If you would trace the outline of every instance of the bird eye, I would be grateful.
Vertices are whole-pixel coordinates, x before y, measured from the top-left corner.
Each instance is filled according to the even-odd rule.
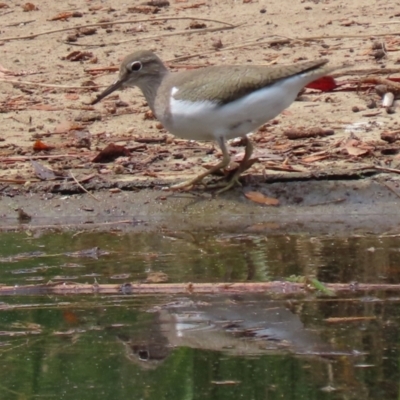
[[[141,70],[142,68],[142,63],[139,61],[135,61],[130,65],[130,69],[132,72],[136,72]]]

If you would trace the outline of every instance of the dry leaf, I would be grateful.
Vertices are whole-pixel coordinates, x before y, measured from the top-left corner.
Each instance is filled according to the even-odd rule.
[[[313,155],[306,157],[302,158],[302,162],[309,163],[310,163],[322,160],[327,158],[330,156],[325,154],[326,155],[319,155],[311,156]]]
[[[24,12],[26,12],[38,10],[38,8],[32,3],[27,3],[22,6]]]
[[[65,20],[73,16],[73,12],[62,12],[51,18],[48,20],[50,21]]]
[[[73,51],[66,56],[64,57],[62,57],[62,59],[71,61],[75,62],[80,61],[90,60],[89,59],[93,58],[93,53],[88,51],[82,51],[76,50],[74,51]]]
[[[344,21],[339,25],[343,26],[348,27],[353,25],[357,23],[353,20],[347,20],[345,21]]]
[[[146,171],[142,174],[145,176],[153,177],[154,178],[158,178],[158,174],[155,172],[147,170],[148,171]]]
[[[39,140],[35,141],[35,142],[33,146],[33,150],[36,151],[51,150],[55,148],[56,147],[48,145],[43,142]]]
[[[207,27],[207,26],[204,22],[200,22],[195,20],[193,21],[189,24],[189,29],[203,29]]]
[[[324,129],[317,127],[310,128],[306,129],[307,128],[298,127],[300,128],[292,128],[285,131],[284,134],[287,138],[292,140],[299,139],[314,137],[322,137],[332,135],[335,133],[332,129]]]
[[[268,197],[263,194],[259,192],[252,191],[250,192],[245,193],[245,196],[250,200],[257,203],[267,205],[275,206],[279,205],[279,200],[275,198]]]
[[[145,283],[163,283],[168,281],[168,275],[162,272],[150,272],[147,277],[145,281]]]
[[[57,178],[56,174],[52,170],[37,162],[31,159],[31,163],[34,170],[35,175],[40,179],[44,181],[54,180]]]
[[[69,100],[77,100],[81,97],[77,94],[75,93],[69,93],[65,95],[65,98]]]
[[[46,104],[37,104],[29,107],[29,109],[33,110],[48,111],[58,111],[62,108]]]
[[[150,14],[154,14],[159,12],[161,10],[157,7],[141,5],[136,6],[128,7],[128,10],[126,10],[130,13],[135,13]]]
[[[64,120],[66,121],[61,121],[60,124],[57,125],[52,133],[59,134],[71,131],[80,130],[84,129],[84,126],[80,125],[77,123],[70,121]]]
[[[159,7],[168,7],[170,5],[169,1],[163,0],[151,0],[144,3],[143,4],[145,5]]]
[[[343,147],[347,152],[350,156],[359,156],[367,154],[372,149],[367,146],[366,146],[361,142],[358,140],[354,139],[350,139],[348,140],[347,140]]]
[[[63,313],[63,320],[69,324],[77,324],[79,321],[79,319],[77,315],[74,311],[66,310],[64,310]]]
[[[106,163],[114,161],[117,158],[123,156],[127,156],[127,157],[131,156],[131,152],[126,148],[123,146],[113,144],[115,143],[111,143],[105,147],[102,151],[100,151],[92,161],[92,162],[97,163]]]
[[[364,149],[361,149],[350,145],[345,147],[346,150],[350,156],[359,156],[364,155],[368,153],[368,150]]]

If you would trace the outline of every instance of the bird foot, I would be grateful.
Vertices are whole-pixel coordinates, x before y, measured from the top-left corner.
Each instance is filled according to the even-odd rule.
[[[218,195],[229,190],[235,186],[242,186],[241,182],[239,180],[239,176],[235,177],[235,175],[232,179],[227,182],[221,181],[215,184],[212,184],[206,185],[206,189],[220,189],[215,192],[215,195]]]
[[[224,168],[218,165],[207,172],[193,179],[182,182],[163,189],[163,190],[180,191],[190,191],[193,187],[198,185],[202,185],[204,189],[220,189],[215,194],[217,195],[224,192],[229,190],[236,185],[242,186],[239,180],[242,173],[251,167],[254,163],[258,161],[258,157],[257,159],[246,160],[240,164],[236,170],[232,170],[229,175],[233,177],[227,182],[219,182],[215,184],[207,184],[203,182],[203,179],[211,173],[218,171],[222,168]],[[227,179],[224,176],[223,180]]]
[[[168,187],[163,188],[163,190],[172,191],[190,191],[195,185],[200,184],[204,185],[202,182],[201,184],[201,180],[193,179],[192,180],[188,180],[180,183],[178,184],[172,185]]]

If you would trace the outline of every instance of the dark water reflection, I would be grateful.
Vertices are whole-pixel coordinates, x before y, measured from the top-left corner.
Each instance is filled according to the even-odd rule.
[[[118,399],[122,398],[171,399],[399,399],[399,296],[395,293],[370,292],[339,298],[327,298],[313,294],[303,297],[279,299],[265,296],[209,296],[167,297],[104,296],[69,297],[56,296],[0,297],[0,399],[41,397],[60,399]],[[0,284],[17,285],[69,280],[80,282],[118,283],[145,279],[149,272],[160,271],[168,275],[170,282],[211,282],[262,281],[298,275],[314,276],[325,282],[399,283],[400,239],[396,237],[312,237],[305,235],[272,236],[260,234],[169,232],[130,234],[117,232],[105,233],[46,233],[41,235],[21,233],[2,234],[0,241]],[[78,253],[96,247],[100,250]]]
[[[263,281],[273,279],[285,278],[291,275],[312,275],[325,282],[377,282],[395,283],[400,281],[400,237],[351,237],[347,238],[298,236],[294,235],[282,236],[238,234],[173,232],[123,234],[117,232],[107,233],[43,234],[36,238],[22,233],[2,234],[0,241],[0,284],[22,284],[66,279],[81,282],[92,282],[96,278],[99,283],[144,279],[150,271],[161,271],[167,273],[171,282]],[[99,252],[90,252],[95,247],[99,247]]]

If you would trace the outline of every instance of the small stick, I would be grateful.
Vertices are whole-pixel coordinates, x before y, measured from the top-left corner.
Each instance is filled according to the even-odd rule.
[[[256,46],[264,44],[275,44],[278,42],[283,42],[287,43],[287,39],[272,39],[274,40],[269,40],[261,42],[246,43],[234,46],[225,47],[221,49],[217,50],[211,50],[203,52],[193,54],[176,58],[166,61],[167,62],[174,62],[186,60],[192,58],[198,57],[209,54],[218,53],[223,52],[221,51],[226,51],[248,47]]]
[[[379,25],[395,24],[399,24],[400,22],[400,20],[396,20],[398,21],[392,21],[378,22],[374,24]],[[377,36],[375,35],[370,35],[373,36]]]
[[[199,33],[210,32],[215,32],[219,31],[230,30],[239,27],[245,24],[238,24],[240,25],[235,25],[218,28],[210,28],[191,30],[185,30],[173,32],[170,32],[162,34],[152,35],[141,37],[137,37],[120,41],[108,43],[108,45],[117,45],[135,41],[151,40],[159,38],[180,35],[191,35]],[[94,46],[91,43],[90,46]],[[96,45],[100,46],[101,44]]]
[[[141,37],[136,37],[120,41],[112,42],[107,43],[108,46],[113,45],[117,45],[135,41],[152,40],[157,38],[168,37],[179,35],[189,35],[198,34],[206,32],[214,32],[219,31],[230,30],[245,24],[240,24],[236,25],[219,28],[210,28],[191,30],[185,30],[165,33],[163,34],[152,35]],[[64,43],[70,46],[85,47],[100,47],[104,45],[101,43],[92,43],[88,44],[80,43],[73,43],[64,41]]]
[[[400,193],[399,193],[392,187],[387,183],[385,182],[380,182],[385,186],[393,193],[398,197],[400,198]]]
[[[14,80],[5,78],[0,78],[0,81],[8,83],[36,86],[43,87],[62,89],[78,89],[82,90],[87,89],[98,89],[103,86],[73,86],[65,85],[47,84],[35,82]]]
[[[7,11],[1,14],[0,13],[0,17],[14,12],[13,10],[9,10],[11,11]]]
[[[269,40],[263,41],[259,41],[259,39],[253,42],[246,42],[242,44],[235,46],[226,47],[218,50],[213,50],[209,51],[181,57],[177,58],[171,61],[179,61],[214,53],[247,47],[249,47],[267,44],[271,45],[280,44],[280,43],[285,44],[290,42],[301,41],[306,41],[304,42],[322,40],[336,39],[357,38],[363,38],[372,36],[367,34],[365,35],[341,35],[325,36],[321,36],[298,38],[290,38]],[[380,34],[373,35],[379,37],[391,36],[395,35],[399,36],[400,32],[396,33],[392,33]]]
[[[88,194],[97,201],[99,201],[99,199],[83,187],[75,177],[73,173],[71,172],[73,171],[70,171],[70,175],[75,182],[78,186],[79,187],[85,192]]]
[[[329,201],[317,203],[311,204],[310,203],[309,207],[322,206],[328,205],[331,204],[336,204],[344,202],[347,199],[343,198],[340,198]]]
[[[363,39],[364,38],[370,38],[371,36],[378,37],[395,36],[399,36],[400,32],[389,32],[391,33],[372,34],[374,35],[369,34],[351,35],[335,35],[319,36],[302,38],[298,38],[295,40],[299,40],[310,41],[317,40],[336,39],[342,39],[355,38],[355,39],[359,38]]]
[[[33,20],[29,20],[21,22],[17,22],[6,25],[4,26],[7,27],[12,27],[16,26],[25,25],[33,22],[37,22],[36,21],[34,18]]]
[[[22,161],[20,162],[26,161],[42,159],[60,159],[64,158],[73,157],[79,158],[80,155],[76,154],[76,155],[69,154],[66,154],[62,155],[53,155],[33,156],[22,156],[2,157],[0,158],[0,162],[17,162]]]
[[[375,168],[374,169],[386,172],[391,172],[393,173],[400,174],[400,170],[398,169],[388,168],[386,167],[374,166],[371,168]]]
[[[90,224],[90,228],[97,228],[105,226],[123,224],[131,224],[136,221],[132,218],[131,220],[109,221],[105,222],[93,223]],[[61,224],[52,224],[50,225],[29,225],[29,230],[36,229],[40,230],[43,229],[56,229],[60,228]],[[62,227],[64,229],[74,229],[88,227],[87,223],[78,223],[76,224],[63,224]],[[20,225],[15,225],[1,226],[0,224],[0,231],[16,230],[20,230]]]
[[[24,184],[29,180],[27,179],[5,179],[0,177],[0,182],[7,183]],[[30,182],[39,182],[39,180],[33,180],[29,179]]]
[[[99,23],[95,23],[83,25],[77,25],[72,27],[56,29],[23,36],[13,37],[9,37],[1,38],[0,41],[6,42],[7,41],[29,39],[35,38],[39,36],[56,33],[85,28],[94,27],[100,27],[114,25],[119,25],[132,23],[151,22],[155,21],[178,20],[197,20],[202,21],[213,22],[229,26],[233,26],[233,24],[223,21],[211,19],[204,18],[190,17],[176,17],[166,16],[164,17],[148,19],[130,20],[114,21]]]
[[[400,83],[384,78],[380,77],[373,77],[371,78],[367,76],[367,77],[361,80],[360,84],[365,83],[379,84],[386,85],[388,89],[389,92],[394,92],[399,93],[400,91]]]

